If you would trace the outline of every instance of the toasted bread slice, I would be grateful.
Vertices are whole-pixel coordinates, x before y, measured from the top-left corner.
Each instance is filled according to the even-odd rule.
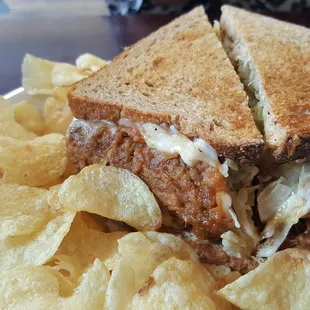
[[[243,164],[254,163],[260,155],[264,145],[261,135],[257,129],[247,103],[247,97],[236,73],[206,17],[203,8],[199,7],[184,15],[127,49],[113,60],[110,64],[94,75],[76,84],[68,95],[70,106],[76,118],[95,120],[104,119],[116,122],[121,118],[126,118],[136,122],[149,122],[160,124],[174,125],[182,134],[191,137],[199,137],[204,139],[208,142],[221,154]]]
[[[297,159],[310,159],[310,29],[266,17],[229,6],[223,6],[221,19],[222,41],[225,48],[233,62],[237,65],[240,76],[254,93],[258,101],[255,107],[257,121],[263,123],[266,142],[279,163]]]

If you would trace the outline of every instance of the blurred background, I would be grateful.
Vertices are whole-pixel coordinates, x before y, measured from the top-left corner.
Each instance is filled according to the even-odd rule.
[[[124,49],[123,48],[136,42],[169,22],[176,16],[188,11],[198,5],[203,4],[211,21],[220,17],[220,8],[222,4],[230,4],[275,17],[279,19],[310,27],[310,0],[252,0],[248,1],[236,0],[0,0],[0,94],[4,94],[9,91],[20,86],[21,71],[20,66],[26,53],[55,61],[74,63],[76,58],[83,53],[91,53],[105,59],[111,59]]]
[[[310,12],[310,0],[251,0],[249,1],[235,0],[228,1],[222,0],[133,0],[0,0],[0,14],[5,15],[32,16],[57,15],[57,16],[66,15],[100,16],[119,15],[146,14],[167,14],[175,16],[187,11],[197,5],[204,4],[206,11],[211,18],[219,16],[221,5],[227,3],[246,8],[252,11],[261,12],[266,14],[276,12]]]

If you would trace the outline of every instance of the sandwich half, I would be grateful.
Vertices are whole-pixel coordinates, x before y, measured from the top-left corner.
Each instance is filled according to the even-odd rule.
[[[154,194],[162,208],[189,227],[201,238],[218,239],[222,233],[239,224],[231,207],[231,199],[228,194],[227,173],[227,163],[235,162],[240,166],[254,165],[259,158],[264,146],[261,134],[257,129],[248,105],[248,100],[242,85],[205,14],[203,8],[199,7],[175,20],[134,45],[126,49],[108,65],[92,76],[76,84],[68,95],[69,105],[75,117],[69,129],[67,143],[69,158],[81,169],[87,164],[102,163],[130,170],[142,179]]]
[[[222,43],[233,63],[237,68],[238,73],[252,95],[254,101],[252,105],[256,120],[263,130],[266,141],[276,160],[281,163],[298,159],[310,159],[310,29],[273,19],[230,6],[224,5],[222,9],[222,14],[220,23]]]

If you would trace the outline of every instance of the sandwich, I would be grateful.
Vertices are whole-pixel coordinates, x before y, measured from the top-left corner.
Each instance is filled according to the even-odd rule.
[[[257,162],[264,148],[264,144],[261,134],[255,125],[243,86],[205,14],[203,8],[199,7],[180,17],[132,46],[127,48],[108,65],[93,75],[77,83],[68,94],[69,104],[75,118],[69,128],[67,140],[68,155],[72,162],[80,169],[89,164],[98,163],[124,168],[133,172],[146,183],[157,199],[164,213],[169,215],[173,223],[190,229],[200,239],[218,240],[223,233],[235,227],[241,227],[232,205],[232,198],[229,192],[228,167],[236,169],[236,165],[245,171]]]
[[[277,20],[230,6],[224,5],[222,9],[222,14],[220,22],[222,43],[225,49],[251,96],[253,100],[251,101],[255,119],[263,131],[266,142],[277,162],[282,163],[294,160],[310,160],[310,42],[310,30],[304,27]]]
[[[223,6],[220,24],[220,36],[224,47],[232,63],[235,67],[248,93],[253,114],[258,126],[262,130],[268,149],[260,162],[260,182],[257,200],[257,207],[259,218],[264,225],[260,235],[261,243],[258,247],[256,255],[260,257],[270,257],[280,248],[293,247],[309,248],[309,233],[310,191],[310,164],[306,162],[310,157],[310,29],[277,20],[230,6]]]

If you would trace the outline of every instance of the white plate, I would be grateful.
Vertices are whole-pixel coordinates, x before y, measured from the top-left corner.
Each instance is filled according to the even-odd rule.
[[[28,96],[24,90],[23,86],[18,88],[4,95],[4,99],[8,100],[10,103],[15,104],[21,101],[29,99],[26,97],[29,97]]]
[[[18,87],[20,88],[15,89],[8,93],[3,96],[8,102],[12,104],[16,104],[22,101],[27,101],[35,105],[39,112],[42,113],[43,111],[43,104],[47,96],[41,95],[31,96],[26,93],[23,87]]]

